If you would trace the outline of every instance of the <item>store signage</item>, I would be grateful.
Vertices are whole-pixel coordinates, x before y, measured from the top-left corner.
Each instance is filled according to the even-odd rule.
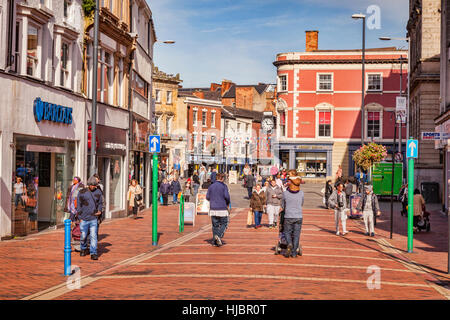
[[[26,146],[26,151],[29,152],[39,152],[56,153],[63,154],[67,153],[67,149],[64,147],[51,146],[39,145],[32,145],[30,144]]]
[[[52,122],[68,124],[72,124],[73,120],[72,115],[72,108],[54,104],[48,102],[42,101],[39,97],[34,100],[33,110],[36,122],[39,122],[43,120],[52,121]]]
[[[450,134],[449,133],[433,132],[422,132],[421,135],[421,140],[439,140],[443,139],[446,140],[450,138]]]

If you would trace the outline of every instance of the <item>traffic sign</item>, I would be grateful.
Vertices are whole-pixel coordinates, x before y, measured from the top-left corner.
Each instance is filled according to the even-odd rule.
[[[402,162],[403,160],[403,158],[402,153],[398,152],[395,154],[395,161],[398,162]]]
[[[223,141],[224,146],[229,146],[231,144],[231,140],[227,138],[226,137]]]
[[[159,153],[161,148],[161,139],[159,135],[154,135],[149,137],[149,152],[155,153]]]
[[[418,140],[408,139],[407,142],[407,158],[417,158],[418,156]]]

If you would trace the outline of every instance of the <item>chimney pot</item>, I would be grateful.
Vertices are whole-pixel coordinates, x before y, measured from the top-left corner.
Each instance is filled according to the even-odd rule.
[[[305,30],[306,36],[306,52],[312,52],[318,50],[318,35],[319,31],[315,30],[307,30],[306,32]]]

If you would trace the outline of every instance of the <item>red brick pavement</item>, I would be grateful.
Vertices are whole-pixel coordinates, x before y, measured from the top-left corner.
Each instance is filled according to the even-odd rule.
[[[26,240],[0,243],[0,263],[7,268],[0,276],[0,298],[7,299],[22,298],[52,287],[46,293],[32,296],[33,298],[58,299],[309,299],[444,299],[448,293],[427,280],[434,280],[433,276],[416,267],[402,254],[386,246],[385,235],[380,231],[380,236],[368,238],[363,235],[359,221],[348,220],[348,228],[351,232],[345,237],[335,235],[333,214],[324,210],[305,210],[301,239],[304,250],[303,256],[295,259],[274,255],[273,247],[276,243],[278,233],[276,229],[249,229],[245,227],[247,209],[235,210],[224,239],[225,245],[219,249],[210,245],[211,234],[208,216],[197,216],[195,227],[186,225],[184,235],[178,234],[176,207],[162,209],[159,218],[161,248],[157,249],[151,245],[151,212],[146,212],[141,220],[119,219],[103,225],[100,234],[105,235],[101,241],[100,260],[96,262],[73,255],[73,263],[81,267],[83,279],[82,288],[77,290],[67,290],[63,275],[63,233],[59,231],[30,237]],[[379,266],[381,273],[381,289],[368,290],[367,283],[369,266]],[[421,260],[425,252],[416,254]],[[378,228],[385,223],[379,220]]]

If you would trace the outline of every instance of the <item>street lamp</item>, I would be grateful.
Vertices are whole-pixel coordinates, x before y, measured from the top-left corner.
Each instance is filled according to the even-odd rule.
[[[364,110],[365,78],[365,20],[366,16],[364,14],[360,13],[361,14],[353,14],[352,17],[354,20],[362,19],[362,86],[361,107],[361,146],[365,145],[364,144]]]

